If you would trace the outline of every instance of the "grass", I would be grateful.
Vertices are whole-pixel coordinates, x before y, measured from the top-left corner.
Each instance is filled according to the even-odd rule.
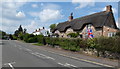
[[[39,43],[34,43],[36,44],[32,44],[34,45],[41,46],[45,46],[43,44]]]

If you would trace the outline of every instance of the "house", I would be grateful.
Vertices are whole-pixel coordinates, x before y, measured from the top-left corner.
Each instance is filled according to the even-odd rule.
[[[73,18],[73,13],[71,13],[70,17],[69,15],[69,20],[64,22],[59,23],[56,28],[52,31],[52,33],[60,35],[58,36],[61,37],[68,37],[68,34],[71,33],[79,33],[80,37],[83,38],[89,38],[90,35],[92,35],[92,37],[97,37],[102,36],[111,37],[116,34],[116,33],[118,30],[118,29],[115,22],[114,16],[112,11],[112,7],[113,6],[109,5],[107,7],[106,5],[106,10],[101,12],[96,13],[89,15],[74,19]]]
[[[44,27],[42,28],[37,29],[31,34],[36,35],[41,35],[48,36],[48,33],[47,35],[48,29],[47,31]]]

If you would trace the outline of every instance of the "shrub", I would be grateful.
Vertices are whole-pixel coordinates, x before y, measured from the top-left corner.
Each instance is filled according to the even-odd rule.
[[[25,42],[29,42],[28,39],[31,40],[28,38],[34,37],[34,35],[33,34],[29,34],[27,33],[23,35],[23,39]]]
[[[30,43],[32,43],[37,42],[37,38],[35,37],[32,37],[28,38],[27,42]]]
[[[75,38],[80,34],[76,33],[70,33],[66,36],[69,36]]]
[[[13,35],[12,34],[13,40],[17,40],[17,37]]]
[[[88,39],[87,42],[87,47],[93,49],[95,49],[95,46],[98,45],[94,42],[96,42],[96,38],[91,38],[93,39]]]
[[[120,31],[116,33],[116,36],[119,36],[120,38]]]
[[[38,44],[39,43],[46,45],[46,41],[43,35],[39,35],[35,36],[37,37]]]

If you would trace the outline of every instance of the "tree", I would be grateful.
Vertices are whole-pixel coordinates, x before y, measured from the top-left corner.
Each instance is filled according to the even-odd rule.
[[[28,29],[24,29],[23,33],[25,34],[27,30]]]
[[[5,39],[6,34],[7,36],[6,32],[0,30],[0,38]]]
[[[15,31],[14,34],[17,38],[18,37],[20,36],[18,35],[22,33],[23,34],[23,29],[21,25],[20,25],[18,29],[18,30]],[[26,31],[27,30],[24,31],[25,33]]]
[[[11,33],[9,36],[9,37],[12,41],[13,39],[13,37]]]
[[[18,29],[19,32],[23,32],[23,29],[21,25],[20,25]]]
[[[51,24],[50,26],[50,30],[54,30],[56,28],[56,24]]]

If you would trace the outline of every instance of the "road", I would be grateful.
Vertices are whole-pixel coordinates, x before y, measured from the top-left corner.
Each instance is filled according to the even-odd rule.
[[[60,55],[52,53],[49,52],[43,49],[39,49],[37,48],[33,45],[27,43],[11,40],[3,40],[2,43],[3,44],[2,47],[2,67],[10,67],[10,69],[16,69],[17,67],[21,68],[20,67],[23,69],[24,68],[26,69],[28,67],[36,67],[35,69],[39,67],[45,68],[48,67],[56,68],[60,67],[58,68],[64,68],[65,66],[65,69],[67,68],[78,69],[83,69],[85,68],[88,69],[88,68],[95,69],[93,68],[98,69],[96,68],[100,69],[102,68],[103,69],[112,69],[110,68],[106,68],[106,66],[102,65],[98,65],[93,63],[87,62],[82,61],[74,59]]]

